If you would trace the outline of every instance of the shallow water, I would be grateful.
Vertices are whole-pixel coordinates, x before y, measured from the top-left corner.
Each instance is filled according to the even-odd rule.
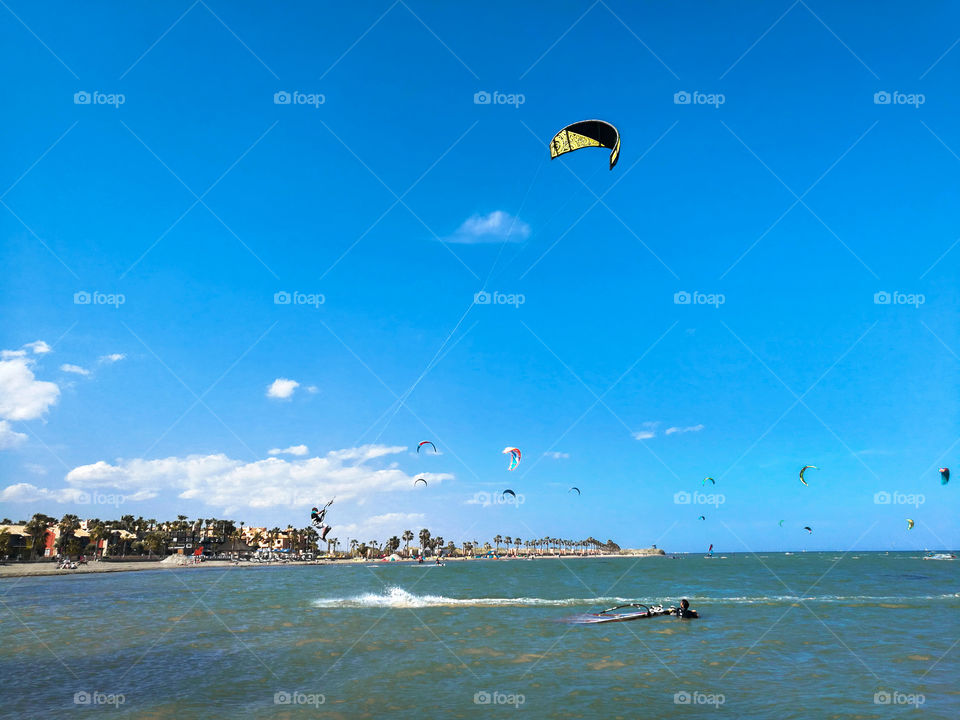
[[[960,561],[923,561],[918,554],[772,554],[713,557],[452,562],[443,567],[403,564],[171,570],[64,577],[8,579],[0,583],[0,658],[2,714],[16,718],[105,710],[112,717],[381,717],[386,716],[454,718],[520,711],[536,717],[687,717],[701,713],[730,717],[789,718],[885,718],[919,710],[923,718],[960,717],[960,612]],[[571,624],[578,614],[628,601],[674,603],[684,595],[703,616],[697,621],[656,618],[597,626]]]

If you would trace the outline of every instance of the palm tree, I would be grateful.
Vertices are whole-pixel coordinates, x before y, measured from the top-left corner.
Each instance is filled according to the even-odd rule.
[[[356,539],[350,539],[350,543],[351,557],[355,555],[360,542]]]
[[[518,537],[514,539],[514,543],[516,551],[515,553],[516,557],[519,557],[519,550],[522,543],[522,540]]]
[[[415,537],[411,530],[404,530],[402,535],[402,539],[405,543],[405,551],[404,553],[405,557],[409,557],[409,545],[410,541]]]
[[[420,550],[421,555],[424,554],[426,549],[429,545],[431,535],[428,529],[424,528],[419,532]]]
[[[503,540],[502,536],[498,534],[494,537],[494,541],[496,548],[496,552],[499,556],[499,545]]]
[[[509,536],[505,536],[503,539],[505,546],[505,551],[509,556],[509,550],[510,546],[512,543],[512,538]]]

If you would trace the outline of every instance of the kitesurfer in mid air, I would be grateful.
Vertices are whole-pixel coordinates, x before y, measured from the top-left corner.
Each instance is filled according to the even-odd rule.
[[[311,513],[311,523],[320,530],[320,539],[324,540],[332,528],[331,526],[325,524],[324,521],[325,515],[329,506],[333,504],[333,500],[331,500],[319,511],[317,507],[313,507]]]

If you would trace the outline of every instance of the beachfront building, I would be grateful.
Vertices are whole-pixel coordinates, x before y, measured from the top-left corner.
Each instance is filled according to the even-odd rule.
[[[33,559],[33,539],[27,531],[27,525],[0,525],[0,533],[6,532],[9,536],[6,558],[0,558],[2,560],[9,558],[21,562]],[[54,557],[56,536],[53,528],[48,528],[42,542],[42,551],[37,553],[42,557]]]

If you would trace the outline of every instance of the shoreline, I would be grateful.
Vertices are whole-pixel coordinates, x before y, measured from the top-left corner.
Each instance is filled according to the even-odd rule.
[[[0,579],[27,577],[55,577],[155,570],[186,570],[208,568],[238,569],[295,566],[352,566],[369,565],[416,564],[415,558],[391,562],[378,559],[352,558],[261,562],[222,560],[205,560],[199,563],[169,561],[173,555],[164,560],[92,561],[88,564],[74,569],[58,569],[56,563],[49,561],[0,565]],[[595,555],[537,555],[516,557],[503,556],[497,559],[453,557],[443,559],[443,563],[478,561],[518,561],[539,560],[635,558],[666,556],[662,551],[629,551],[621,553],[610,553]],[[434,559],[424,560],[424,565],[434,565]]]

